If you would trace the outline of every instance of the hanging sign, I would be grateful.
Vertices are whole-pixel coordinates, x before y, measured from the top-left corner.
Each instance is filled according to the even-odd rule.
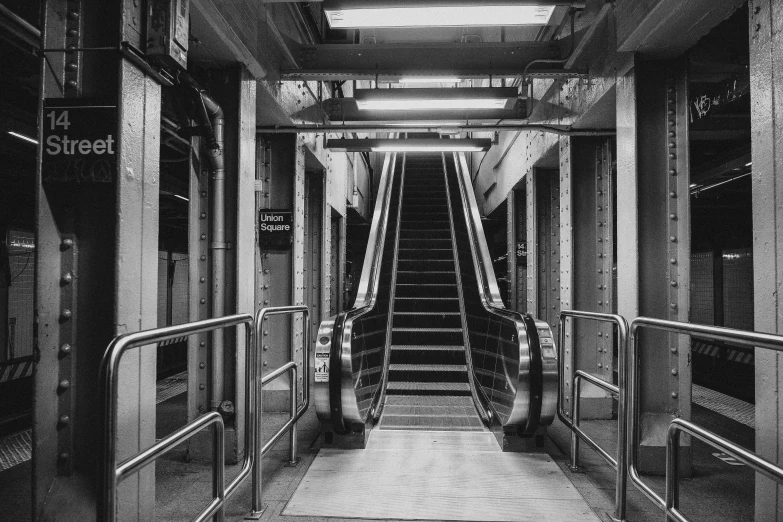
[[[42,181],[52,183],[111,183],[115,181],[117,169],[117,107],[92,100],[55,98],[45,100],[43,117],[42,170]]]
[[[292,239],[293,223],[292,212],[289,210],[259,210],[258,229],[259,245],[262,250],[287,250],[291,249]]]

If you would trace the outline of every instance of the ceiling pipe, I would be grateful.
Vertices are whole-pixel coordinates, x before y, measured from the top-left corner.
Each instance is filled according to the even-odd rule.
[[[257,133],[280,134],[312,134],[371,133],[390,132],[401,133],[405,132],[420,133],[462,132],[497,131],[527,131],[552,133],[563,136],[612,136],[616,134],[615,129],[574,129],[569,126],[565,126],[519,123],[521,124],[490,124],[486,125],[476,124],[452,125],[411,126],[382,124],[376,125],[315,125],[309,124],[285,126],[256,126]]]
[[[212,317],[217,318],[225,316],[225,273],[226,269],[225,254],[227,247],[225,231],[225,172],[224,149],[224,112],[218,103],[201,89],[197,82],[181,71],[178,76],[179,81],[190,89],[195,94],[194,104],[199,114],[207,138],[206,151],[212,171],[211,183],[212,199],[212,226],[211,230],[212,240],[209,246],[212,259]],[[220,408],[224,400],[224,329],[212,330],[212,344],[211,359],[212,373],[210,406],[213,411]]]

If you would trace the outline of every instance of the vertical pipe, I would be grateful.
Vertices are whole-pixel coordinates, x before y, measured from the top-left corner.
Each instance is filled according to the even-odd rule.
[[[618,421],[617,464],[617,476],[615,498],[616,502],[615,519],[621,521],[625,520],[627,499],[626,500],[627,482],[627,441],[628,437],[627,426],[628,409],[627,392],[627,354],[629,349],[628,340],[628,327],[625,319],[620,317],[617,322],[618,336]]]
[[[671,509],[679,509],[679,459],[680,431],[676,426],[674,429],[669,429],[667,434],[666,473],[666,485],[665,508],[666,520],[673,520],[669,513]]]
[[[212,497],[220,499],[220,504],[213,517],[214,522],[224,522],[225,518],[225,449],[224,439],[225,437],[223,423],[221,421],[214,424],[213,463],[213,472]]]
[[[254,429],[253,446],[254,460],[252,470],[252,484],[251,511],[245,519],[259,520],[264,510],[262,503],[262,434],[262,402],[260,394],[263,384],[260,377],[263,370],[261,363],[262,358],[258,355],[258,350],[262,337],[262,331],[266,313],[266,309],[261,309],[256,316],[256,342],[253,348],[254,354],[253,363],[255,376],[252,394],[256,397],[255,417],[252,421],[248,418],[248,422],[254,422]]]
[[[290,415],[292,419],[296,419],[297,411],[298,381],[297,368],[293,367],[292,375],[290,401]],[[297,463],[297,424],[295,421],[291,426],[289,433],[290,445],[289,466],[295,466]]]
[[[208,155],[212,164],[212,240],[210,244],[210,249],[212,256],[212,283],[213,287],[212,306],[212,317],[222,317],[225,312],[225,252],[226,248],[225,233],[225,170],[223,153],[224,145],[224,115],[220,106],[206,94],[200,93],[204,108],[209,116],[213,134],[211,141],[208,145]],[[210,405],[212,410],[217,410],[223,400],[224,394],[224,330],[214,330],[212,334],[212,387]]]
[[[575,429],[571,429],[571,462],[569,469],[573,472],[579,471],[579,438],[574,430],[579,428],[580,408],[581,383],[582,381],[580,375],[576,375],[573,380],[572,393],[571,391],[572,411],[572,422]]]

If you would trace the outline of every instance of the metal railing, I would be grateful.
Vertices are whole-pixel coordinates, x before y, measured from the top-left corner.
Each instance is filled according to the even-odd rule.
[[[666,499],[662,498],[643,482],[638,471],[638,453],[640,412],[639,403],[639,338],[638,331],[643,328],[654,329],[678,334],[697,335],[702,338],[730,342],[736,345],[751,348],[763,348],[783,352],[783,336],[771,334],[640,317],[631,322],[628,364],[628,376],[629,456],[628,473],[632,483],[654,503],[664,510],[667,518],[683,522],[689,521],[679,510],[679,449],[680,433],[684,432],[701,440],[706,443],[723,451],[743,462],[758,472],[778,482],[783,484],[783,469],[767,461],[756,454],[701,427],[685,420],[676,418],[670,423],[667,440]]]
[[[290,430],[289,465],[293,466],[298,462],[297,451],[297,433],[296,424],[309,407],[309,390],[310,356],[308,352],[309,340],[309,308],[305,305],[264,308],[257,312],[255,321],[256,339],[261,341],[263,324],[267,316],[303,313],[303,345],[302,349],[303,369],[303,397],[302,406],[297,409],[298,386],[296,357],[293,342],[291,346],[291,360],[287,363],[261,379],[261,388],[268,383],[288,372],[292,372],[290,384],[290,418],[275,434],[267,443],[262,446],[261,435],[261,420],[260,407],[256,418],[256,434],[254,450],[256,457],[252,480],[252,501],[251,513],[246,516],[246,520],[259,520],[265,508],[262,504],[262,458],[285,433]],[[260,365],[256,374],[261,375]],[[258,355],[256,359],[260,364],[261,359]]]
[[[628,324],[625,318],[619,315],[570,310],[561,311],[559,318],[559,367],[560,379],[557,410],[558,417],[571,431],[571,471],[578,471],[579,445],[580,438],[616,469],[615,507],[613,521],[625,521],[626,502],[627,467],[626,463],[627,447],[626,362],[626,349],[628,337]],[[565,341],[566,334],[565,330],[566,318],[583,319],[613,324],[617,327],[618,337],[618,386],[580,370],[575,370],[572,382],[570,420],[567,415],[563,403],[565,396]],[[580,427],[580,411],[581,385],[582,379],[618,397],[618,434],[616,459],[584,432]],[[574,369],[577,361],[577,345],[574,341],[572,357]]]
[[[213,442],[213,499],[194,520],[201,522],[212,516],[219,522],[224,520],[224,503],[250,473],[255,464],[254,457],[256,394],[257,387],[255,366],[254,318],[247,314],[235,315],[120,335],[111,342],[101,361],[100,376],[104,414],[103,451],[102,474],[99,487],[98,519],[105,522],[116,521],[117,487],[120,482],[154,461],[164,453],[209,425],[215,425],[215,434]],[[246,374],[245,379],[246,389],[255,391],[246,395],[247,417],[245,443],[245,457],[240,472],[228,487],[224,486],[225,468],[223,430],[223,420],[219,413],[213,412],[202,415],[144,451],[118,463],[117,448],[117,410],[119,366],[123,355],[129,350],[183,336],[209,332],[240,325],[245,325]]]
[[[679,510],[679,450],[680,433],[684,432],[702,441],[707,444],[728,454],[752,468],[756,471],[779,483],[783,483],[783,469],[760,457],[756,454],[693,423],[680,419],[674,419],[668,428],[666,452],[667,457],[666,476],[666,497],[665,508],[667,520],[673,519],[679,522],[690,522]]]

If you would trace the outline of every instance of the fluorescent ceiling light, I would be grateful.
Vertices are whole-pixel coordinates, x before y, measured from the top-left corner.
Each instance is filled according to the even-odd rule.
[[[438,111],[461,110],[504,110],[515,103],[518,95],[517,88],[414,88],[410,89],[365,89],[357,90],[353,93],[358,110],[391,111]]]
[[[332,151],[355,152],[476,152],[489,150],[491,143],[491,139],[461,139],[414,138],[410,139],[328,139],[326,147]]]
[[[398,100],[377,100],[357,101],[357,106],[359,110],[397,111],[401,110],[447,110],[451,109],[460,110],[479,110],[504,109],[506,105],[506,99],[447,99],[420,99]]]
[[[387,27],[440,27],[463,26],[501,26],[546,25],[555,7],[499,5],[474,5],[466,6],[363,8],[324,11],[332,29]]]
[[[446,83],[454,84],[462,82],[463,80],[459,78],[453,77],[404,77],[399,80],[399,83],[414,84]]]
[[[451,145],[447,144],[441,145],[437,148],[421,146],[400,144],[396,145],[383,145],[372,147],[371,152],[432,152],[436,151],[441,152],[477,152],[484,151],[484,148],[480,146],[460,145]]]
[[[28,142],[32,143],[36,145],[39,144],[37,140],[32,138],[12,131],[8,131],[8,134]]]

